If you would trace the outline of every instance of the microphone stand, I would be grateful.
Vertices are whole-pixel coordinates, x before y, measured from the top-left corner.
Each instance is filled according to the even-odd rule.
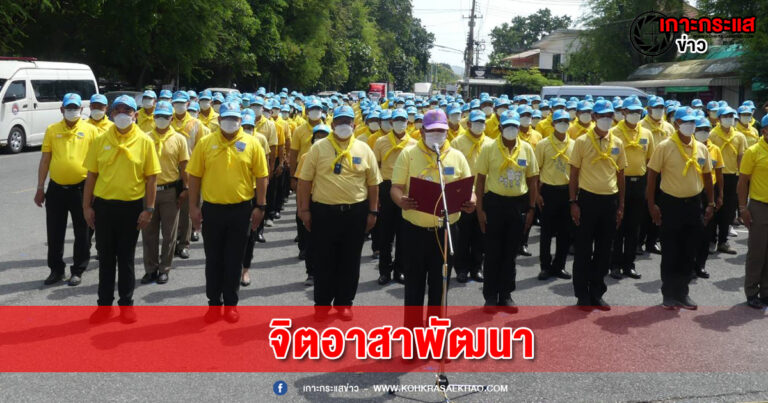
[[[454,251],[452,235],[450,230],[448,208],[445,189],[445,180],[443,172],[443,165],[441,159],[440,146],[434,143],[433,147],[436,154],[436,159],[440,183],[443,213],[443,217],[444,239],[442,251],[443,255],[442,280],[441,317],[447,317],[447,294],[448,278],[449,274],[448,269],[448,254],[454,257]],[[446,387],[450,384],[445,374],[445,351],[440,361],[438,374],[436,376],[436,385]],[[444,398],[444,402],[449,402],[448,396],[443,389],[442,393]]]

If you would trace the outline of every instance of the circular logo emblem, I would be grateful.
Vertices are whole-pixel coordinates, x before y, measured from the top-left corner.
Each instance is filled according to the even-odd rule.
[[[667,17],[665,15],[656,11],[649,11],[638,16],[634,19],[630,27],[629,39],[635,50],[644,55],[653,57],[663,54],[673,45],[674,37],[674,32],[660,32],[660,20]]]
[[[276,395],[281,396],[286,394],[287,390],[287,384],[285,381],[279,380],[273,384],[273,391]]]
[[[14,103],[12,106],[12,113],[13,115],[17,115],[19,113],[19,109],[18,104]]]

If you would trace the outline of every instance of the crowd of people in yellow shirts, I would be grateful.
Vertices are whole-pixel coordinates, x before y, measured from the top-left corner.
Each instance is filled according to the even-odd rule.
[[[267,93],[262,87],[254,93],[144,91],[140,106],[130,95],[116,98],[107,117],[107,99],[98,93],[90,98],[90,116],[82,117],[83,105],[79,94],[65,94],[61,108],[63,119],[47,128],[43,144],[35,203],[46,208],[49,276],[45,285],[64,280],[63,246],[68,214],[72,217],[75,240],[69,285],[78,286],[90,258],[91,241],[95,237],[99,263],[98,308],[90,318],[95,324],[111,317],[116,279],[122,321],[134,322],[135,251],[140,231],[143,237],[144,283],[168,283],[174,257],[189,258],[189,244],[203,237],[208,321],[237,321],[238,288],[248,286],[255,242],[266,242],[263,228],[274,225],[291,193],[296,193],[298,257],[306,262],[306,285],[314,287],[315,319],[322,321],[335,309],[341,320],[351,320],[364,244],[368,238],[379,267],[379,285],[395,281],[405,285],[405,306],[423,307],[426,293],[427,316],[438,314],[442,299],[443,235],[450,229],[456,252],[448,258],[457,282],[483,282],[484,313],[517,312],[514,300],[517,255],[531,256],[527,241],[532,225],[541,225],[539,279],[571,279],[580,310],[608,310],[604,277],[640,279],[634,260],[639,253],[661,253],[662,304],[665,309],[697,309],[687,286],[693,277],[709,278],[705,265],[709,253],[736,254],[728,241],[736,224],[750,228],[744,288],[749,307],[768,307],[768,141],[768,119],[763,119],[760,132],[755,128],[754,105],[750,100],[733,110],[725,101],[681,103],[656,97],[542,99],[538,96],[492,97],[485,93],[467,102],[461,96],[397,97],[391,92],[382,97],[361,92],[323,97],[292,92]],[[442,175],[447,183],[474,177],[473,195],[443,221],[441,209],[426,213],[409,194],[412,177],[438,183]],[[408,326],[424,325],[423,313],[404,318]],[[567,254],[574,254],[572,274],[565,269]]]

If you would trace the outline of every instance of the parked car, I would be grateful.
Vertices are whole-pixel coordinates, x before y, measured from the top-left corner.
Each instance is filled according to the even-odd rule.
[[[589,94],[594,98],[601,96],[610,101],[614,96],[618,96],[624,98],[631,95],[635,95],[641,100],[643,105],[647,105],[649,95],[643,91],[633,87],[617,86],[589,85],[566,85],[562,86],[544,86],[541,91],[541,98],[559,97],[566,98],[574,96],[583,99],[585,95]]]

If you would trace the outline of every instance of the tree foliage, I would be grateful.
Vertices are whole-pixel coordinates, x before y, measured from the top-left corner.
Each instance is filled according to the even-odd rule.
[[[539,9],[536,13],[526,16],[515,16],[510,23],[504,23],[492,29],[490,34],[493,50],[489,57],[489,65],[497,66],[504,64],[500,61],[511,54],[518,53],[531,48],[534,43],[557,29],[566,29],[572,22],[570,17],[566,15],[560,16],[553,16],[549,8]]]
[[[563,85],[563,82],[559,80],[546,77],[537,68],[533,67],[534,68],[526,69],[514,70],[505,77],[508,83],[515,88],[515,92],[539,93],[543,86],[556,86]]]

